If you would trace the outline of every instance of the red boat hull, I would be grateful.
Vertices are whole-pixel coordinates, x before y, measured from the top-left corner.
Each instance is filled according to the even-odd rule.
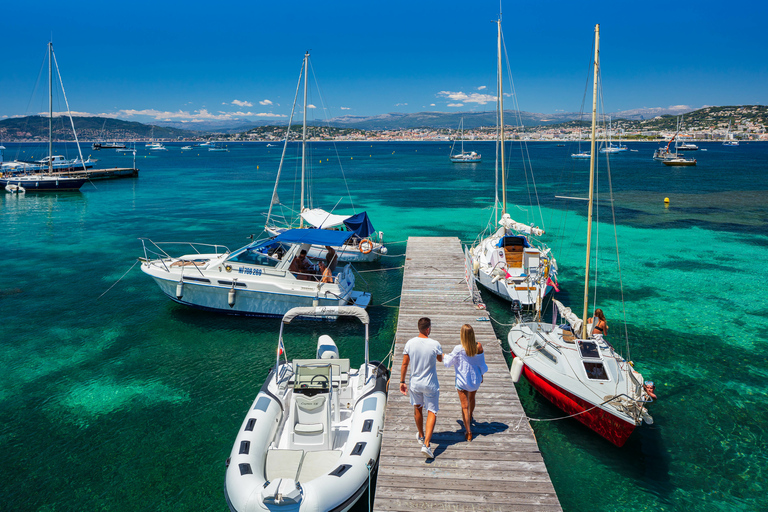
[[[564,389],[554,384],[524,365],[524,375],[538,392],[559,408],[576,419],[618,447],[623,446],[635,428],[634,423],[629,423],[578,397]]]

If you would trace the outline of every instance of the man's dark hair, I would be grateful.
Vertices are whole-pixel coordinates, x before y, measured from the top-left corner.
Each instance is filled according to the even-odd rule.
[[[307,251],[302,249],[300,252],[300,255],[306,255],[307,253]]]
[[[426,335],[426,330],[430,328],[431,326],[431,321],[428,317],[423,317],[419,319],[418,324],[418,328],[419,332]]]

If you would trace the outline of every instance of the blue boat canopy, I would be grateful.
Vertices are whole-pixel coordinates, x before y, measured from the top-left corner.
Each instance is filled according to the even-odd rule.
[[[375,231],[374,227],[368,217],[366,212],[362,212],[346,219],[344,222],[348,229],[361,238],[365,238]],[[341,245],[339,244],[328,244],[331,245]]]
[[[503,236],[497,244],[497,247],[518,246],[531,247],[525,236]]]
[[[313,229],[292,229],[285,231],[269,241],[271,243],[280,242],[290,244],[303,244],[337,246],[343,245],[354,233],[347,231],[339,231],[311,228]]]

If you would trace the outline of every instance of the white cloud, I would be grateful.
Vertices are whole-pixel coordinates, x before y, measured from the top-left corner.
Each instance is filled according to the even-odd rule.
[[[251,107],[254,105],[250,102],[246,101],[241,101],[236,99],[231,102],[232,105],[236,105],[240,107]]]
[[[222,102],[222,105],[227,105],[227,103],[226,102]]]
[[[435,107],[433,106],[437,106],[433,103],[431,103],[430,106]]]
[[[267,99],[265,99],[258,102],[260,103],[258,104],[266,106],[267,105],[272,105],[273,103],[273,102]]]
[[[350,108],[348,107],[340,107],[341,110],[350,110]]]
[[[462,103],[451,103],[446,105],[448,106],[446,107],[462,107],[465,105]]]
[[[275,118],[287,117],[286,115],[267,113],[241,112],[243,111],[214,114],[205,109],[190,112],[181,110],[173,112],[165,111],[160,111],[153,109],[147,109],[141,110],[129,109],[127,110],[121,110],[114,114],[112,114],[108,117],[122,117],[145,116],[154,118],[156,120],[177,120],[182,121],[187,120],[191,121],[216,120],[228,120],[245,117],[277,117]]]
[[[441,91],[436,94],[441,97],[445,97],[455,101],[467,103],[476,103],[480,105],[484,105],[488,103],[496,102],[496,96],[485,94],[475,93],[467,94],[463,92]]]
[[[307,107],[309,109],[313,109],[317,108],[316,106],[312,104],[308,104]]]
[[[395,106],[406,106],[409,104],[407,103],[396,103]]]
[[[487,88],[484,84],[483,86],[481,86],[477,87],[477,90],[483,90]]]

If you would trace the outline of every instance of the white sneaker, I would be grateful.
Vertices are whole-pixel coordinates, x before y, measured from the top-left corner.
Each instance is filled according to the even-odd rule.
[[[421,452],[426,455],[427,459],[434,459],[434,455],[430,447],[425,446],[427,445],[422,445]]]
[[[419,435],[417,431],[416,436],[416,437],[420,444],[424,445],[424,437],[420,436]]]

